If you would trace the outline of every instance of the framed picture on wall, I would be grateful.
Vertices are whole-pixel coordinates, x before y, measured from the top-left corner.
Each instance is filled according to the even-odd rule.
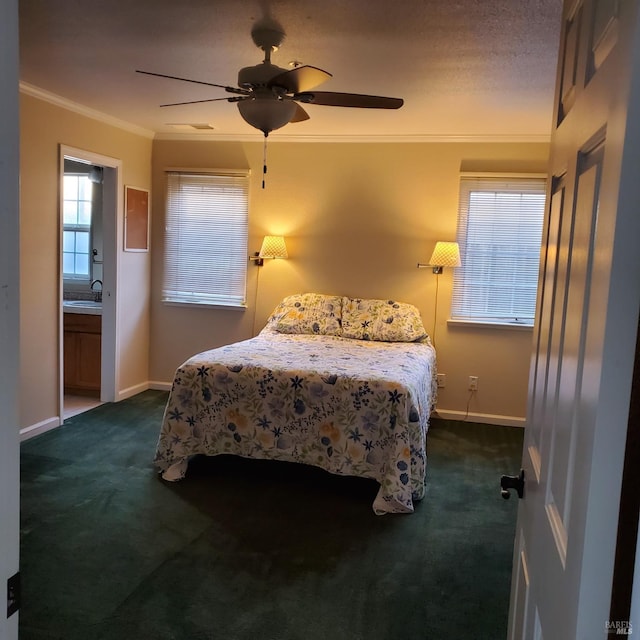
[[[129,186],[125,186],[124,251],[145,252],[149,250],[149,191],[145,189]]]

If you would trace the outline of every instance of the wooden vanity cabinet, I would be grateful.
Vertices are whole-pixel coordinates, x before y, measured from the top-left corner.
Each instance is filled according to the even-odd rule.
[[[101,384],[101,316],[84,314],[64,313],[64,393],[99,397]]]

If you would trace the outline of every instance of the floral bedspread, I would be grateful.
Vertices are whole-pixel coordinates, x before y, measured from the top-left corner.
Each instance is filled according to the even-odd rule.
[[[428,341],[419,343],[384,343],[321,335],[288,335],[266,329],[254,338],[201,353],[191,358],[178,368],[165,411],[154,462],[167,480],[176,480],[185,476],[189,458],[196,454],[226,454],[297,462],[317,466],[336,474],[373,478],[379,482],[380,489],[373,504],[374,513],[413,512],[413,502],[424,497],[426,470],[426,440],[430,414],[435,402],[435,351]]]

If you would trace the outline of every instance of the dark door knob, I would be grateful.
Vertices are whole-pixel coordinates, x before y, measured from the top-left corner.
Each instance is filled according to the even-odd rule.
[[[515,489],[520,499],[522,499],[524,495],[524,471],[522,468],[518,476],[509,476],[505,475],[501,476],[500,484],[501,488],[501,494],[504,499],[510,499],[510,489]]]

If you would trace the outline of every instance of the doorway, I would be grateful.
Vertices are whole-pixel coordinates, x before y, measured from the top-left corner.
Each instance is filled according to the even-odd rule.
[[[59,300],[60,313],[59,348],[60,373],[59,409],[60,425],[67,418],[115,399],[116,379],[116,334],[117,237],[118,201],[121,168],[119,160],[66,146],[60,146],[60,214],[59,219],[60,249]]]

